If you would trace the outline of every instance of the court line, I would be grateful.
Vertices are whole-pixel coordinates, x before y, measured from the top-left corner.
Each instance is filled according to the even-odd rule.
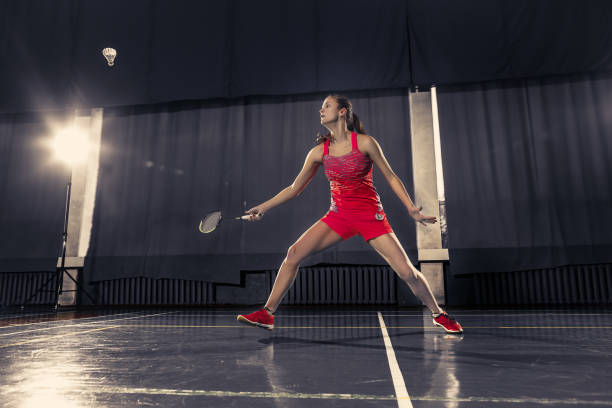
[[[382,315],[379,311],[378,316],[380,327],[382,333],[391,374],[399,408],[413,408],[410,398],[406,388],[405,383],[396,358]]]
[[[120,324],[119,327],[132,327],[139,328],[146,327],[169,328],[238,328],[251,330],[251,328],[244,325],[239,325],[235,324],[229,325],[182,325],[160,324]],[[275,326],[274,330],[281,329],[380,329],[380,326]],[[418,327],[388,327],[391,328],[423,328],[420,326]],[[440,330],[440,329],[432,326],[431,330]]]
[[[45,321],[28,323],[18,324],[8,324],[10,325],[0,327],[0,329],[4,329],[14,327],[19,327],[31,325],[35,325],[48,323],[59,322],[59,321],[63,322],[75,320],[82,320],[98,318],[107,317],[117,316],[129,314],[134,314],[139,312],[128,312],[124,313],[120,313],[107,315],[95,316],[79,318],[77,317],[70,319],[47,320]],[[69,313],[68,311],[63,313]]]
[[[612,326],[463,326],[464,329],[612,329]],[[247,326],[234,324],[232,325],[183,325],[161,324],[120,324],[119,327],[158,327],[181,328],[248,328]],[[274,330],[281,329],[368,329],[379,329],[381,326],[275,326]],[[418,329],[436,331],[442,331],[439,327],[409,326],[385,326],[389,329]],[[75,326],[66,326],[70,328]],[[90,324],[98,324],[96,323],[87,323]]]
[[[312,394],[306,393],[272,392],[245,392],[210,390],[193,390],[146,388],[134,388],[114,386],[107,386],[100,384],[83,387],[77,390],[84,393],[103,394],[132,394],[205,397],[231,397],[264,398],[311,399],[371,400],[396,400],[396,395],[367,395],[359,394],[327,393]],[[495,397],[480,397],[474,396],[458,397],[412,396],[413,401],[457,402],[509,403],[523,404],[528,403],[546,405],[579,405],[584,406],[589,405],[612,406],[612,401],[588,400],[582,400],[574,398],[564,399],[531,398],[527,397],[519,398]],[[15,392],[15,387],[1,386],[0,390],[7,392]]]
[[[174,313],[175,312],[166,312],[162,313],[146,315],[141,315],[129,317],[115,319],[111,319],[92,322],[88,322],[72,324],[64,325],[57,325],[36,329],[26,330],[17,332],[5,333],[0,334],[0,337],[14,335],[29,333],[68,327],[72,328],[89,325],[102,324],[106,324],[109,322],[113,322],[123,320],[128,320],[162,315]],[[71,319],[67,321],[74,320]]]
[[[274,398],[300,399],[361,400],[394,400],[397,398],[393,395],[366,395],[360,394],[326,393],[313,394],[305,393],[275,392],[249,392],[206,390],[156,389],[158,388],[135,388],[101,385],[88,385],[82,388],[75,390],[81,393],[106,394],[133,394],[156,395],[183,396],[224,397]],[[0,386],[0,390],[7,392],[15,392],[15,387]]]
[[[0,349],[15,346],[33,343],[40,342],[47,340],[52,340],[65,337],[94,332],[106,330],[119,327],[121,326],[109,326],[107,327],[97,328],[79,332],[72,332],[64,334],[52,336],[41,338],[37,338],[9,344],[4,345],[0,345]]]
[[[279,313],[281,314],[275,314],[275,316],[291,317],[292,318],[296,317],[299,318],[305,318],[312,317],[310,318],[343,317],[368,317],[377,318],[377,314],[359,314],[329,315],[325,314],[321,315],[299,315],[285,314]],[[207,317],[222,316],[231,316],[235,317],[239,314],[212,314],[194,314],[178,315],[175,317],[204,317],[209,316]],[[421,314],[417,316],[422,316]]]
[[[498,314],[493,312],[488,314],[473,314],[455,313],[451,313],[451,317],[460,316],[470,317],[471,316],[478,317],[489,316],[487,317],[508,316],[543,316],[541,315],[550,316],[612,316],[612,313],[550,313],[546,312],[536,313],[508,313]],[[410,316],[417,317],[423,315],[409,314],[398,314],[384,313],[388,316]]]
[[[506,329],[612,329],[612,326],[501,326],[493,328]],[[480,328],[478,327],[471,327],[474,328]],[[486,326],[482,328],[487,328]]]
[[[0,313],[0,320],[3,319],[14,319],[32,316],[42,316],[55,315],[58,313],[70,313],[67,311],[65,312],[59,312],[55,313],[53,312],[35,313],[23,314],[11,314],[1,315]]]
[[[583,406],[587,405],[612,406],[612,401],[588,400],[580,400],[575,398],[561,399],[535,398],[524,397],[522,398],[490,397],[433,397],[429,396],[417,397],[412,396],[413,400],[424,401],[455,402],[476,402],[499,403],[512,403],[523,404],[527,403],[534,404],[551,405],[555,406],[562,405],[576,405]]]
[[[487,317],[510,316],[518,317],[525,316],[608,316],[612,316],[612,313],[551,313],[543,312],[541,313],[510,313],[498,314],[494,313],[484,314],[459,314],[451,313],[451,316],[478,317]],[[295,318],[321,318],[344,317],[368,317],[377,318],[376,311],[371,314],[331,314],[297,315],[293,315],[289,313],[285,314],[281,312],[275,315],[279,316]],[[234,314],[224,314],[204,313],[202,314],[186,314],[176,315],[176,317],[186,318],[186,317],[217,316],[237,316],[238,313]],[[422,318],[423,313],[407,314],[402,314],[384,313],[389,317],[393,316]]]

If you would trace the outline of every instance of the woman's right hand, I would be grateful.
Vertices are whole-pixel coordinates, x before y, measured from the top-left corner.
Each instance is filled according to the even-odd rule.
[[[416,207],[412,210],[409,211],[410,215],[418,222],[423,226],[427,226],[427,224],[433,224],[437,222],[437,218],[434,216],[426,216],[420,213],[423,207],[422,206],[418,208],[416,208]]]
[[[249,219],[250,222],[255,221],[257,221],[261,219],[266,211],[265,207],[262,205],[258,205],[244,212],[247,214],[250,214],[251,216]]]

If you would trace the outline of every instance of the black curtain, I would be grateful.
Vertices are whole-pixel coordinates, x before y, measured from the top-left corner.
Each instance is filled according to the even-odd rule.
[[[415,85],[448,84],[610,70],[612,64],[612,2],[605,0],[475,0],[460,2],[452,0],[337,0],[332,2],[321,0],[230,0],[224,1],[202,0],[159,1],[155,0],[72,0],[38,1],[4,0],[0,2],[0,53],[4,56],[0,68],[0,112],[48,109],[104,107],[261,95],[307,94],[331,89],[350,90],[406,88]],[[116,66],[108,67],[101,53],[102,48],[111,46],[118,50]]]
[[[44,115],[24,114],[10,114],[0,115],[0,272],[18,272],[55,270],[61,246],[61,238],[63,229],[66,186],[70,175],[68,166],[55,161],[48,144],[53,136],[54,129],[68,123],[62,113],[48,113]]]
[[[64,105],[82,108],[114,106],[259,95],[310,93],[330,89],[370,89],[408,87],[410,79],[405,0],[389,0],[382,2],[359,0],[332,2],[323,1],[247,0],[182,0],[178,1],[134,0],[128,2],[121,0],[58,0],[51,2],[26,2],[19,0],[3,0],[0,6],[0,51],[7,60],[0,67],[0,88],[8,90],[0,95],[0,111],[11,112]],[[105,47],[112,47],[118,50],[115,67],[108,67],[100,51]],[[338,25],[336,16],[342,16],[343,25]],[[33,87],[33,78],[41,84]]]
[[[412,78],[415,85],[447,84],[567,74],[595,71],[612,70],[612,2],[605,0],[495,0],[474,0],[458,2],[453,0],[437,0],[433,1],[407,0],[410,40]]]
[[[1,0],[0,5],[0,54],[2,58],[0,65],[0,113],[63,109],[69,102],[69,92],[72,73],[72,46],[75,37],[74,24],[76,17],[72,5],[75,1],[19,1]]]
[[[229,216],[242,215],[244,210],[268,199],[292,182],[300,170],[318,131],[323,131],[319,124],[318,111],[326,94],[302,96],[243,98],[232,100],[172,104],[104,110],[100,167],[91,243],[86,263],[87,273],[93,281],[138,276],[208,280],[219,282],[239,282],[241,270],[273,269],[279,266],[289,246],[330,208],[329,186],[321,168],[312,183],[299,197],[267,213],[263,220],[253,223],[227,221],[211,234],[201,234],[197,228],[201,217],[209,211],[219,209]],[[412,180],[408,99],[406,90],[349,93],[355,112],[363,119],[367,131],[378,139],[393,167],[411,192]],[[382,176],[375,170],[374,179],[393,227],[411,255],[415,252],[415,228],[413,222]],[[382,259],[359,237],[355,237],[309,259],[304,265],[326,262],[356,264],[382,264]]]
[[[444,168],[451,268],[455,274],[511,271],[574,264],[605,263],[612,262],[612,152],[612,75],[601,75],[498,83],[440,88],[438,93],[441,138]]]

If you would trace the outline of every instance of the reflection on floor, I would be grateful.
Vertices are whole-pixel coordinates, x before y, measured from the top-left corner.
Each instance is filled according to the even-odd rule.
[[[235,314],[250,311],[227,308],[140,310],[86,310],[74,312],[40,313],[25,312],[0,315],[0,400],[5,407],[125,407],[129,406],[246,407],[474,407],[542,407],[547,406],[612,407],[612,309],[449,310],[464,325],[465,335],[448,335],[432,325],[430,315],[419,309],[391,308],[286,308],[279,309],[273,332],[245,326],[236,322]],[[397,400],[378,315],[380,311],[410,399]]]

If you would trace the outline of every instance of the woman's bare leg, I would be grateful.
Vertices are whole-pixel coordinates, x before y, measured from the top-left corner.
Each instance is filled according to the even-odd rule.
[[[423,274],[417,269],[413,265],[409,259],[399,241],[394,233],[390,233],[371,239],[368,243],[379,253],[402,280],[406,282],[415,295],[430,309],[432,313],[442,313],[443,311],[437,303],[429,285]]]
[[[289,249],[276,278],[271,292],[265,306],[268,311],[274,313],[288,290],[296,278],[300,262],[310,255],[323,250],[336,243],[342,240],[339,234],[332,230],[328,225],[321,221],[317,221],[314,225],[309,228]]]

